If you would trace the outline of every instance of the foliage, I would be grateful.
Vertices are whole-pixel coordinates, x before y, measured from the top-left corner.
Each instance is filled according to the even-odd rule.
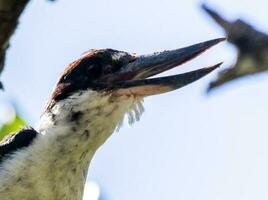
[[[26,125],[25,121],[21,119],[21,117],[17,115],[9,122],[4,124],[0,127],[0,140],[5,136],[12,132],[14,132],[20,129],[21,127]]]

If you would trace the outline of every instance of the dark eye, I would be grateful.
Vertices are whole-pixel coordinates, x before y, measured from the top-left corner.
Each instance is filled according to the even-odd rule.
[[[109,74],[113,72],[113,67],[109,64],[105,65],[105,66],[103,70],[103,74]]]
[[[91,64],[91,65],[87,67],[86,73],[87,77],[97,78],[98,77],[102,74],[102,69],[99,65],[95,64]]]

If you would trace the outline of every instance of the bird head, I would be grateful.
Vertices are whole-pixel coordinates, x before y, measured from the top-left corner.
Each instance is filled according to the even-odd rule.
[[[121,121],[125,113],[130,113],[135,109],[135,120],[140,116],[143,98],[149,96],[172,91],[187,85],[203,77],[218,67],[221,63],[216,65],[181,74],[171,76],[155,78],[149,78],[158,74],[180,65],[194,58],[209,48],[224,40],[225,39],[221,38],[204,42],[183,48],[139,56],[125,52],[111,49],[91,50],[83,55],[80,59],[76,60],[67,67],[58,81],[46,108],[46,112],[63,113],[58,111],[61,108],[65,108],[65,113],[80,112],[92,112],[88,118],[96,118],[96,114],[92,117],[92,113],[102,113],[97,116],[110,116],[117,111],[121,113],[114,117],[117,121]],[[67,117],[72,119],[74,117]]]
[[[147,55],[143,55],[139,56],[121,51],[110,49],[91,50],[83,55],[83,56],[66,67],[64,72],[58,81],[50,99],[47,109],[51,109],[56,103],[68,98],[77,93],[90,90],[100,93],[104,95],[109,95],[114,97],[127,96],[144,97],[159,94],[177,89],[187,85],[199,79],[212,71],[220,65],[220,64],[182,74],[157,78],[149,78],[158,74],[180,65],[194,58],[209,48],[224,40],[223,38],[219,38],[190,46],[184,48],[159,52]]]
[[[79,59],[67,66],[57,83],[48,102],[46,109],[39,122],[37,130],[42,134],[59,132],[60,133],[77,132],[72,136],[79,135],[91,135],[90,140],[92,149],[97,149],[110,135],[115,129],[120,127],[126,115],[130,124],[139,120],[144,110],[143,105],[143,98],[148,96],[155,95],[175,90],[191,83],[203,77],[218,67],[222,63],[181,74],[170,76],[155,78],[150,78],[160,73],[166,71],[194,58],[209,48],[224,40],[225,39],[215,39],[183,48],[139,56],[125,52],[110,49],[92,50],[86,53]]]

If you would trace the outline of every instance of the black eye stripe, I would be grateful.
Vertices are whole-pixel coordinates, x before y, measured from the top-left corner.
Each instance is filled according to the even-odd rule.
[[[91,77],[94,78],[94,77],[96,78],[102,74],[102,67],[97,64],[94,64],[90,65],[87,67],[86,72],[87,77]]]

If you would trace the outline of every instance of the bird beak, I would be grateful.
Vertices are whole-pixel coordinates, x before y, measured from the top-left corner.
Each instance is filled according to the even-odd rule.
[[[115,74],[105,77],[105,79],[110,86],[106,85],[106,88],[113,89],[114,94],[123,95],[135,95],[146,96],[158,94],[167,92],[178,89],[191,83],[197,80],[206,75],[221,65],[221,63],[215,65],[211,67],[201,69],[182,74],[171,76],[157,78],[145,79],[158,74],[173,68],[182,64],[194,58],[206,50],[224,40],[224,38],[219,38],[221,39],[216,39],[197,44],[187,47],[179,49],[160,52],[148,55],[137,56],[135,60],[121,67],[120,71]]]
[[[119,95],[131,95],[148,96],[152,95],[159,94],[175,90],[187,85],[201,78],[209,73],[221,65],[223,63],[219,63],[211,67],[201,69],[182,74],[177,75],[158,78],[140,80],[126,81],[115,83],[114,88],[116,88],[115,93]]]

